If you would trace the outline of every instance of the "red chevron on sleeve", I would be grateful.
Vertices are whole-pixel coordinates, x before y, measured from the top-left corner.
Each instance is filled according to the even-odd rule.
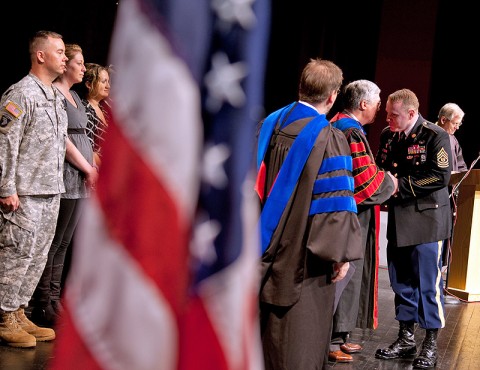
[[[365,153],[366,155],[366,151],[365,144],[362,142],[351,142],[350,145],[350,147],[352,155],[356,154],[357,153]]]
[[[369,173],[373,169],[376,173],[375,177],[370,177],[370,179],[374,178],[367,186],[357,193],[355,191],[354,197],[357,204],[361,203],[373,195],[378,189],[382,183],[384,179],[385,175],[385,171],[376,171],[376,167],[374,165],[368,168]],[[357,175],[354,178],[356,185],[357,181]],[[358,175],[363,175],[366,171]],[[357,189],[357,185],[355,188]]]

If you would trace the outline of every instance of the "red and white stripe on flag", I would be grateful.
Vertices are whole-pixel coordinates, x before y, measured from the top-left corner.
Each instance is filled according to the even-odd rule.
[[[188,239],[198,194],[199,178],[197,173],[201,141],[200,99],[197,88],[187,69],[172,51],[169,44],[145,16],[136,1],[123,0],[119,7],[111,49],[110,59],[116,64],[112,94],[112,116],[102,150],[103,160],[97,192],[84,212],[75,243],[72,267],[66,289],[67,324],[59,333],[53,367],[57,369],[79,368],[98,369],[176,369],[179,352],[179,323],[186,303],[188,282]]]
[[[140,0],[121,0],[119,7],[110,52],[110,61],[114,66],[111,120],[102,150],[103,160],[97,192],[89,201],[76,234],[75,248],[65,294],[65,313],[57,333],[52,369],[82,368],[86,369],[185,370],[255,370],[263,368],[258,323],[257,301],[258,283],[257,268],[259,247],[256,229],[257,211],[253,194],[246,196],[242,205],[245,233],[241,255],[229,266],[199,284],[195,293],[190,295],[191,281],[189,257],[193,226],[199,191],[203,140],[200,91],[183,60],[173,50],[170,43],[148,15],[146,5]],[[245,189],[253,189],[253,183],[245,183]]]

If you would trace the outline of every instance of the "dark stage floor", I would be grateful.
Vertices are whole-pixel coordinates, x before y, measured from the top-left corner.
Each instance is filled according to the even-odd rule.
[[[446,318],[446,327],[440,331],[438,337],[439,357],[436,369],[445,370],[480,370],[480,303],[464,303],[454,299],[451,303],[445,304]],[[364,348],[363,353],[353,354],[354,362],[350,363],[331,363],[333,369],[344,370],[360,369],[369,370],[379,369],[384,370],[397,370],[412,369],[412,359],[392,360],[387,361],[375,359],[374,354],[377,348],[382,348],[389,345],[396,339],[398,331],[398,324],[394,317],[393,294],[389,285],[388,272],[382,268],[379,273],[379,327],[374,331],[366,331],[356,330],[352,336],[352,341],[363,344]],[[48,369],[48,362],[52,357],[54,342],[39,343],[35,349],[18,349],[0,345],[0,370],[39,370]],[[425,332],[419,329],[416,333],[417,342],[420,346]]]

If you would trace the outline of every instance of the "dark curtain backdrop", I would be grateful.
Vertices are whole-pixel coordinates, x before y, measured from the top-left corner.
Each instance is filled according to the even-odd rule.
[[[419,97],[421,114],[431,121],[435,121],[440,107],[447,102],[456,102],[466,113],[464,124],[456,135],[463,149],[467,165],[479,155],[480,146],[477,139],[480,135],[480,129],[474,118],[478,77],[477,62],[471,55],[476,47],[475,40],[479,29],[474,2],[443,0],[376,0],[362,1],[354,0],[340,1],[298,0],[294,2],[272,0],[272,18],[268,65],[265,86],[265,115],[296,99],[298,79],[301,71],[310,58],[320,57],[332,60],[343,69],[345,83],[361,78],[373,80],[381,87],[383,104],[390,92],[403,87],[412,89]],[[34,31],[41,29],[53,30],[62,34],[66,43],[77,43],[83,48],[86,61],[106,64],[118,0],[89,0],[71,5],[64,1],[46,1],[39,2],[6,2],[2,7],[3,33],[3,69],[0,75],[0,88],[2,92],[11,84],[23,77],[29,70],[28,39]],[[380,131],[385,125],[384,103],[375,123],[367,128],[372,150],[377,151]],[[332,111],[342,109],[338,100]]]
[[[39,30],[50,30],[62,34],[65,43],[76,43],[82,47],[85,61],[106,64],[113,25],[117,7],[117,0],[90,0],[72,3],[64,0],[24,1],[5,1],[0,8],[2,22],[3,44],[2,49],[3,67],[0,76],[0,89],[2,93],[6,88],[20,79],[28,73],[30,66],[30,60],[28,50],[28,42],[33,33]]]
[[[462,146],[467,165],[471,164],[480,154],[480,125],[475,117],[475,108],[479,103],[477,97],[480,79],[480,70],[478,60],[471,55],[476,54],[478,46],[478,37],[480,30],[480,22],[475,7],[476,2],[463,1],[440,0],[436,29],[432,67],[432,82],[430,92],[429,119],[436,119],[439,110],[446,102],[455,102],[465,111],[464,123],[455,135]],[[476,163],[475,169],[480,169],[480,163]]]
[[[382,0],[362,1],[349,1],[347,7],[347,2],[341,1],[331,1],[299,0],[294,7],[290,2],[280,1],[273,1],[272,24],[269,57],[266,81],[266,94],[265,107],[268,112],[297,99],[297,88],[299,77],[304,66],[311,58],[319,57],[332,60],[343,70],[345,83],[362,78],[374,80],[379,39],[382,4]]]

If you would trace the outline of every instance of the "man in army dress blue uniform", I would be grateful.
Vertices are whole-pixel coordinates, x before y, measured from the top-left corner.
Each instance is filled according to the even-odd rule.
[[[388,127],[382,131],[376,161],[379,166],[391,172],[398,180],[398,192],[388,201],[387,252],[387,260],[391,285],[395,293],[395,308],[400,327],[398,339],[387,348],[378,349],[375,356],[382,359],[391,359],[415,355],[414,324],[418,323],[426,332],[421,351],[413,362],[413,368],[433,368],[437,360],[437,330],[445,326],[443,286],[441,275],[443,241],[450,236],[452,219],[449,198],[448,185],[450,178],[452,160],[448,133],[432,123],[425,120],[418,112],[419,103],[415,94],[407,89],[401,89],[389,95],[386,107]]]

